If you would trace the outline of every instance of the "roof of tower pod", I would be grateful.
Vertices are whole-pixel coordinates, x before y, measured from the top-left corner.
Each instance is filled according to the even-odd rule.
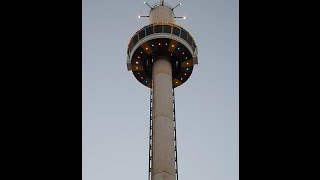
[[[146,2],[143,3],[146,4],[151,8],[150,11],[151,11],[155,8],[159,6],[164,6],[169,8],[173,10],[175,7],[173,9],[172,6],[168,3],[167,3],[162,0],[161,1],[154,4],[152,5],[154,6],[151,6]],[[182,4],[180,2],[176,7]]]
[[[172,82],[173,88],[178,87],[188,80],[192,73],[194,64],[198,64],[198,59],[197,55],[198,53],[197,46],[194,39],[189,32],[174,23],[164,22],[153,23],[142,28],[135,33],[130,40],[127,51],[127,69],[132,71],[138,81],[145,86],[151,88],[152,84],[152,69],[153,61],[159,57],[166,57],[171,61],[172,69]],[[160,6],[166,6],[173,10],[173,8],[162,1],[160,3],[156,3],[153,8]]]
[[[159,3],[155,3],[153,6],[153,8],[160,6],[165,6],[170,8],[171,10],[172,8],[173,7],[169,4],[164,2],[157,2]]]

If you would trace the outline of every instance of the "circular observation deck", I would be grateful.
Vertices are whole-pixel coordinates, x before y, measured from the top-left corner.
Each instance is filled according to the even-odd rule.
[[[197,46],[192,36],[183,28],[177,25],[169,23],[155,23],[144,27],[135,33],[128,44],[127,55],[128,53],[127,62],[127,69],[132,71],[137,80],[144,85],[151,88],[152,68],[153,61],[161,57],[167,58],[171,61],[172,69],[172,82],[173,88],[177,87],[186,82],[191,75],[194,65],[198,64],[197,51]]]

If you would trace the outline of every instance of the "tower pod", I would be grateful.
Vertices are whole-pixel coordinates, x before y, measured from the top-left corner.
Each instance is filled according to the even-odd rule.
[[[128,45],[127,56],[128,54],[127,65],[127,69],[132,71],[137,80],[144,85],[151,88],[151,84],[152,72],[151,73],[153,59],[163,56],[170,59],[172,66],[172,82],[173,88],[177,87],[187,81],[191,74],[195,64],[198,64],[197,51],[197,46],[192,36],[183,28],[175,24],[163,22],[149,24],[136,32],[131,39]]]

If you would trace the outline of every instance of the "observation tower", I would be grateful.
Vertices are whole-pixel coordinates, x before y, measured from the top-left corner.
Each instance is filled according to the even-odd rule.
[[[198,52],[196,44],[191,34],[180,26],[175,24],[175,18],[184,18],[174,16],[174,9],[182,4],[180,3],[173,7],[162,0],[151,7],[147,2],[144,3],[150,7],[150,11],[148,16],[138,16],[149,18],[149,24],[136,32],[130,40],[127,51],[127,67],[128,71],[132,71],[136,79],[143,85],[150,88],[150,121],[149,154],[149,180],[178,180],[177,145],[174,89],[186,82],[192,73],[194,65],[198,64]]]

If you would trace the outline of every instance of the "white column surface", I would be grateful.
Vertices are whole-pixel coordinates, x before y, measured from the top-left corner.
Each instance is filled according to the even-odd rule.
[[[156,59],[153,66],[153,135],[152,176],[152,180],[175,180],[175,163],[174,140],[174,127],[173,120],[172,87],[172,74],[171,63],[166,58]]]

